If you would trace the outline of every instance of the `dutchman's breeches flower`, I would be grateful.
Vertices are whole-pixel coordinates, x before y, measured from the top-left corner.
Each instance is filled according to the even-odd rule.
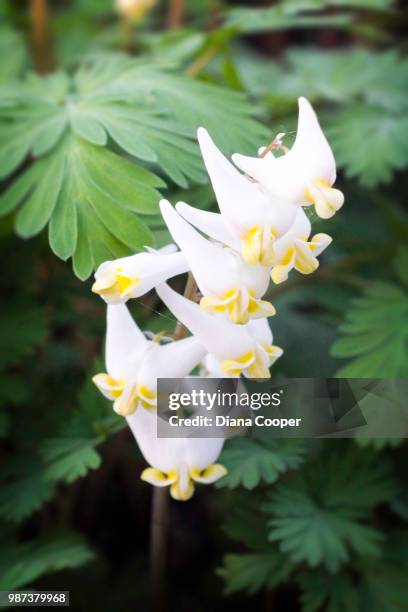
[[[143,252],[130,256],[111,261],[106,261],[99,266],[95,274],[95,281],[92,287],[92,291],[98,294],[109,304],[125,303],[128,299],[140,297],[152,289],[158,284],[172,277],[187,271],[188,267],[186,260],[181,252],[175,252],[175,248],[170,245],[158,251]]]
[[[237,325],[222,317],[215,317],[205,312],[196,304],[175,292],[165,284],[156,287],[158,295],[171,311],[193,334],[206,350],[218,360],[222,371],[232,377],[242,374],[249,378],[261,379],[270,377],[269,369],[273,362],[281,356],[283,352],[279,347],[272,345],[272,334],[269,329],[268,337],[253,331],[260,329],[256,325],[268,325],[265,319],[254,320],[245,325]]]
[[[269,270],[259,265],[249,266],[233,251],[229,248],[213,244],[202,236],[179,215],[166,200],[162,200],[160,204],[162,215],[175,241],[179,246],[189,265],[192,273],[203,296],[199,304],[203,310],[215,314],[224,312],[232,323],[243,324],[253,318],[260,318],[274,315],[276,311],[270,303],[261,299],[268,287],[269,281]]]
[[[305,98],[301,97],[299,101],[299,112],[297,133],[295,141],[291,149],[285,154],[276,158],[270,150],[266,155],[257,158],[249,157],[239,154],[232,155],[235,165],[259,183],[275,198],[295,204],[306,205],[313,204],[318,215],[324,219],[330,218],[341,208],[344,202],[344,197],[341,191],[332,187],[336,179],[336,169],[334,156],[319,124],[317,117],[310,104]]]
[[[294,219],[297,208],[285,202],[272,198],[260,184],[255,183],[238,171],[224,156],[215,145],[205,129],[200,128],[197,133],[202,155],[215,193],[221,214],[220,218],[197,210],[189,215],[189,207],[181,207],[177,209],[184,217],[209,236],[231,247],[239,253],[247,264],[269,267],[273,261],[273,244],[275,239],[287,231]]]
[[[127,416],[135,412],[139,404],[145,408],[153,409],[157,408],[157,378],[185,377],[201,361],[206,352],[200,343],[191,337],[164,345],[160,345],[153,341],[147,340],[134,321],[125,305],[110,305],[107,309],[107,330],[105,356],[107,373],[101,373],[94,376],[93,381],[104,396],[113,401],[113,408],[120,416]]]
[[[329,235],[322,233],[315,234],[309,241],[311,230],[311,224],[304,211],[300,208],[293,224],[289,231],[281,238],[276,242],[275,249],[276,262],[273,266],[271,272],[272,281],[277,284],[287,280],[289,272],[294,268],[299,272],[303,274],[310,274],[316,270],[319,265],[318,257],[327,246],[333,241]]]
[[[195,483],[209,484],[214,482],[227,473],[226,469],[222,465],[215,463],[222,449],[224,442],[224,438],[188,438],[188,431],[184,432],[185,437],[175,438],[158,438],[156,415],[148,411],[139,410],[126,419],[146,460],[152,466],[142,471],[141,479],[157,487],[169,486],[171,496],[177,500],[186,501],[194,494]]]
[[[276,313],[274,307],[263,299],[271,277],[274,283],[284,282],[293,268],[308,275],[319,267],[318,256],[333,240],[324,232],[311,236],[311,224],[302,207],[313,203],[319,217],[330,218],[343,204],[343,194],[332,187],[336,177],[334,157],[311,106],[304,98],[300,98],[297,137],[289,152],[282,144],[282,134],[256,158],[236,155],[232,158],[245,175],[235,168],[216,147],[205,129],[198,129],[198,138],[203,158],[219,205],[220,213],[199,210],[179,201],[174,209],[166,199],[160,202],[161,213],[180,251],[172,244],[159,251],[152,250],[101,264],[97,270],[92,290],[100,295],[107,303],[106,372],[95,375],[93,380],[101,392],[112,401],[114,410],[126,418],[144,456],[150,465],[141,475],[142,479],[158,487],[169,487],[171,496],[180,501],[192,497],[196,483],[212,483],[226,473],[225,467],[216,463],[224,442],[223,438],[190,438],[185,428],[178,428],[178,437],[157,437],[157,378],[185,378],[200,363],[202,376],[263,379],[270,378],[270,367],[284,352],[274,343],[267,317]],[[155,287],[162,301],[182,324],[192,333],[191,337],[162,344],[146,337],[133,320],[125,304],[128,299],[140,297]],[[200,305],[175,292],[164,281],[190,270],[201,294]],[[274,157],[271,149],[285,150],[285,155]]]

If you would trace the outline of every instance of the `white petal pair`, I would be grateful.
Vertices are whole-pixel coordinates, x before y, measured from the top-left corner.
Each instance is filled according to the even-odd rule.
[[[153,485],[161,487],[170,486],[170,493],[174,499],[185,501],[193,495],[195,483],[211,484],[227,473],[222,465],[215,463],[223,447],[224,439],[220,438],[189,438],[186,431],[183,438],[157,438],[157,414],[150,411],[139,410],[126,419],[146,460],[151,466],[142,472],[141,478]]]
[[[177,208],[178,212],[204,233],[236,250],[248,264],[260,264],[267,267],[271,265],[273,256],[273,243],[276,237],[282,235],[290,226],[297,212],[296,207],[276,199],[272,199],[260,184],[255,183],[238,171],[217,148],[205,128],[200,128],[197,133],[202,155],[215,193],[221,214],[212,213],[195,209],[181,203]]]
[[[232,323],[244,324],[251,318],[259,318],[274,315],[276,311],[270,303],[261,299],[267,290],[269,282],[269,270],[260,265],[248,265],[232,250],[213,243],[202,236],[179,215],[166,200],[162,200],[160,204],[162,215],[175,241],[179,246],[187,261],[192,273],[203,296],[200,302],[200,306],[209,313],[225,313]]]
[[[207,352],[213,355],[220,363],[221,370],[226,374],[232,377],[242,374],[249,378],[261,379],[270,377],[269,369],[273,362],[281,356],[283,352],[279,347],[272,345],[272,333],[265,319],[251,321],[246,325],[235,325],[228,320],[220,317],[215,317],[205,312],[196,304],[175,292],[164,283],[156,288],[158,295],[173,313],[193,334],[205,348]]]
[[[136,410],[139,404],[146,408],[157,408],[157,378],[180,378],[188,375],[191,371],[202,359],[206,352],[200,343],[192,337],[162,345],[147,339],[137,326],[125,305],[118,305],[109,305],[107,309],[107,330],[105,356],[107,373],[96,374],[93,378],[94,383],[105,396],[113,401],[114,411],[123,416],[128,416]]]
[[[117,304],[126,302],[130,298],[134,298],[142,296],[157,285],[174,276],[188,271],[188,265],[182,253],[176,251],[175,247],[169,245],[163,249],[156,251],[152,250],[112,261],[106,261],[99,266],[95,274],[95,281],[92,287],[92,291],[99,294],[108,304]]]
[[[340,209],[344,202],[344,196],[340,190],[332,188],[336,178],[336,169],[334,156],[311,105],[305,98],[301,97],[299,101],[299,112],[297,133],[295,141],[291,149],[285,154],[276,158],[270,150],[264,157],[253,158],[239,154],[233,155],[233,161],[244,172],[258,182],[270,193],[271,197],[294,204],[303,205],[313,204],[318,215],[322,218],[326,219],[332,216]]]
[[[299,272],[303,274],[309,274],[315,271],[319,265],[318,257],[327,246],[332,242],[332,238],[328,235],[323,233],[319,233],[315,235],[309,240],[311,232],[311,223],[301,207],[292,226],[286,234],[276,241],[275,246],[275,263],[272,268],[271,273],[271,277],[274,283],[280,283],[287,280],[289,272],[294,268]]]

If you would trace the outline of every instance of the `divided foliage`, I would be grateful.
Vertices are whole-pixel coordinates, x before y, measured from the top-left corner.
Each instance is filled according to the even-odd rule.
[[[189,181],[206,182],[206,177],[195,139],[196,128],[204,124],[225,150],[252,150],[261,137],[264,128],[251,118],[252,110],[242,94],[214,85],[196,82],[153,63],[117,55],[86,59],[72,77],[61,71],[44,78],[29,73],[24,79],[6,83],[0,89],[0,123],[2,134],[0,145],[0,177],[6,177],[25,163],[21,176],[13,182],[0,200],[0,214],[7,214],[20,205],[14,226],[18,235],[25,238],[37,235],[48,223],[50,247],[62,259],[73,258],[74,271],[79,278],[86,279],[101,261],[127,255],[154,243],[154,236],[139,215],[157,214],[160,195],[156,188],[165,187],[165,182],[145,166],[155,167],[176,184],[186,188]]]

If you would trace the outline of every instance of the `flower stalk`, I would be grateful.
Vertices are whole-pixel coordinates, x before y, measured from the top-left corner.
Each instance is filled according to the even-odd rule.
[[[168,525],[169,518],[168,513],[169,497],[166,488],[153,487],[151,512],[150,531],[150,580],[152,612],[165,612],[166,590],[166,582],[165,578],[166,568]]]

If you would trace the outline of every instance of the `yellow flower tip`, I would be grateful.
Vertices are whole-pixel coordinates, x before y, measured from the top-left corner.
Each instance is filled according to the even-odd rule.
[[[213,464],[204,469],[196,468],[191,468],[189,473],[191,478],[196,482],[204,484],[211,484],[215,482],[219,479],[227,474],[227,469],[221,464]]]
[[[93,284],[91,290],[95,293],[109,300],[126,300],[131,296],[133,291],[140,282],[140,278],[136,276],[128,276],[122,273],[122,266],[117,266],[114,270],[110,269],[97,278]]]
[[[287,269],[283,266],[277,265],[279,266],[274,266],[271,271],[271,279],[275,284],[279,284],[287,280],[288,278],[288,273]]]
[[[323,219],[329,219],[344,205],[344,194],[339,190],[331,187],[329,183],[322,179],[318,179],[308,185],[305,191],[305,196],[308,202],[309,203],[315,205],[316,214]]]
[[[170,494],[172,498],[178,501],[187,501],[193,496],[195,488],[193,481],[189,479],[186,487],[181,489],[179,481],[178,479],[170,488]]]
[[[129,416],[134,413],[137,409],[138,405],[138,401],[126,401],[128,402],[122,401],[119,397],[113,404],[113,408],[116,414],[120,416],[125,417]]]
[[[174,472],[165,473],[151,467],[147,467],[149,468],[144,469],[140,477],[144,481],[154,486],[163,487],[168,486],[174,483],[177,479],[177,474]]]
[[[229,359],[225,359],[221,361],[221,370],[226,374],[233,376],[241,374],[243,370],[247,369],[255,359],[255,354],[252,350],[240,357]]]
[[[157,393],[150,389],[144,385],[139,385],[137,388],[137,395],[139,396],[141,403],[144,408],[151,409],[157,409]]]

